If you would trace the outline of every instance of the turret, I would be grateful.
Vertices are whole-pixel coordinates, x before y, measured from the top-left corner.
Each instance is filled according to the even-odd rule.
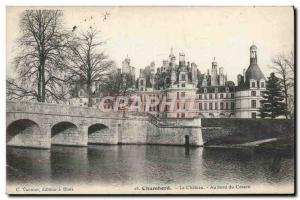
[[[185,67],[185,54],[183,53],[179,53],[179,66],[181,67]]]
[[[257,64],[257,46],[253,44],[252,46],[251,44],[250,51],[250,65],[253,64]]]
[[[211,78],[211,85],[214,86],[218,85],[217,74],[217,61],[215,60],[215,56],[214,59],[212,63]]]
[[[172,64],[172,66],[175,66],[176,59],[174,53],[173,52],[173,48],[171,48],[169,56],[169,60]]]
[[[202,86],[205,87],[207,86],[207,77],[205,73],[204,76],[204,77],[202,81]]]

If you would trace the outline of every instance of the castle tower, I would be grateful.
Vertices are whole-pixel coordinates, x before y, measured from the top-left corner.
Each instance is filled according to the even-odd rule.
[[[128,53],[127,56],[123,61],[122,64],[122,73],[130,73],[131,72],[130,65],[130,58],[128,57]]]
[[[208,75],[204,74],[204,77],[202,81],[202,86],[205,87],[207,86],[207,76]]]
[[[251,44],[250,51],[250,65],[253,64],[257,64],[257,46],[253,44],[252,46]]]
[[[217,61],[215,60],[215,56],[214,59],[212,63],[211,78],[211,84],[212,86],[216,86],[218,85],[218,81],[217,76],[218,75],[217,72]]]
[[[183,53],[179,53],[179,66],[183,68],[185,68],[185,54]]]
[[[245,73],[245,82],[249,82],[251,79],[254,80],[259,81],[263,79],[264,81],[265,79],[264,74],[262,72],[257,63],[257,46],[253,44],[250,48],[250,64]]]
[[[226,81],[226,78],[224,74],[224,69],[225,68],[221,67],[219,69],[219,84],[222,86],[224,86]]]
[[[176,59],[174,53],[173,52],[173,48],[171,48],[169,56],[169,61],[171,62],[172,66],[175,66]]]
[[[176,72],[174,68],[172,68],[171,75],[171,84],[173,85],[176,81]]]

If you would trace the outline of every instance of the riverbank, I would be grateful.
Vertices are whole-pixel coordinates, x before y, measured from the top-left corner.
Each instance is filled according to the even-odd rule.
[[[241,143],[233,143],[236,141],[232,140],[228,140],[228,138],[225,139],[225,141],[223,137],[223,139],[219,139],[209,143],[204,146],[206,148],[214,148],[235,149],[243,149],[252,150],[258,152],[268,152],[286,156],[293,156],[294,154],[294,138],[286,138],[288,139],[282,138],[272,138],[261,140],[251,142]]]

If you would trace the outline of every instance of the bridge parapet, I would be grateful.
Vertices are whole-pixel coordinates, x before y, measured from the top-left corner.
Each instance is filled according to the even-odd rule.
[[[12,112],[14,113],[18,112],[27,113],[38,113],[50,115],[72,116],[90,117],[101,118],[122,118],[122,113],[120,112],[104,112],[98,109],[86,107],[79,107],[60,104],[56,104],[42,103],[37,102],[37,103],[21,101],[7,101],[6,104],[6,112],[8,113]]]

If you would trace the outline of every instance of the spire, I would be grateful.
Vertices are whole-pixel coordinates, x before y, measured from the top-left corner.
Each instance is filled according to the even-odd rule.
[[[215,57],[213,58],[212,67],[216,67],[217,66],[217,62]]]
[[[171,48],[170,51],[169,57],[171,58],[175,57],[173,52],[173,48]]]

